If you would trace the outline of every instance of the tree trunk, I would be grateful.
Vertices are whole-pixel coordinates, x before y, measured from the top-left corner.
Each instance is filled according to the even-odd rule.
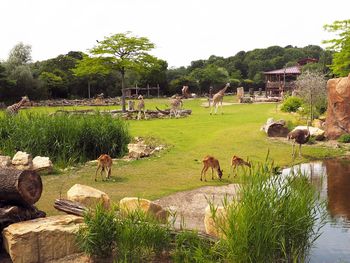
[[[15,169],[4,168],[0,168],[0,200],[7,204],[18,204],[27,206],[36,203],[40,199],[43,188],[41,178],[35,171],[25,170],[24,171]]]
[[[46,213],[37,209],[35,206],[31,206],[23,207],[19,206],[9,205],[0,204],[0,231],[11,224],[23,221],[39,218],[45,217]]]
[[[122,84],[122,111],[123,113],[126,112],[126,108],[125,95],[125,71],[123,68],[121,71],[122,80],[121,78]]]
[[[88,97],[90,100],[91,96],[91,83],[89,79],[88,81]]]

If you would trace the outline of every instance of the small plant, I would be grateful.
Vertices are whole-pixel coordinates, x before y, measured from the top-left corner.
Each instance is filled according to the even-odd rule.
[[[103,257],[112,257],[118,262],[150,262],[154,258],[161,255],[165,251],[169,250],[170,242],[170,228],[166,225],[160,225],[158,221],[139,210],[126,214],[121,212],[115,207],[110,210],[106,210],[101,205],[97,205],[95,210],[87,213],[84,217],[85,226],[81,227],[77,234],[77,243],[84,252],[92,256]]]
[[[345,134],[341,135],[338,139],[338,142],[345,143],[350,143],[350,134]]]
[[[284,100],[284,101],[281,107],[281,111],[286,112],[295,112],[299,109],[298,108],[302,106],[303,102],[301,98],[293,96],[291,96]]]

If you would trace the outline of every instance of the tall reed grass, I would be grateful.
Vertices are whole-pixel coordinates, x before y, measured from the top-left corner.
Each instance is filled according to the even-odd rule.
[[[13,155],[17,150],[26,151],[34,156],[38,155],[50,157],[57,164],[61,166],[69,165],[97,158],[102,153],[107,153],[114,157],[119,157],[127,152],[127,145],[130,141],[130,137],[126,123],[122,120],[99,114],[82,116],[70,116],[66,115],[52,116],[31,113],[26,115],[10,116],[4,115],[0,117],[0,154]]]
[[[99,204],[95,210],[85,214],[84,218],[85,226],[81,227],[77,234],[77,240],[78,244],[83,251],[93,256],[106,257],[111,257],[115,260],[112,262],[150,262],[161,255],[165,251],[169,251],[170,241],[170,229],[168,225],[161,225],[152,217],[139,210],[126,214],[120,212],[118,206],[110,210],[106,210]]]
[[[274,173],[275,169],[272,164],[258,164],[243,177],[245,182],[241,185],[240,194],[233,202],[223,202],[227,214],[224,220],[214,220],[224,237],[219,241],[220,252],[225,260],[233,262],[306,262],[308,253],[314,242],[320,235],[320,230],[324,223],[326,213],[325,204],[320,201],[319,195],[309,181],[307,177],[299,172],[284,176]],[[215,207],[211,208],[215,211]]]

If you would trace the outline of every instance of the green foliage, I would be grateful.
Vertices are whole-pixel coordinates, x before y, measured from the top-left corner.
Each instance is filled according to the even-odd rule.
[[[160,255],[165,250],[169,248],[170,242],[170,230],[167,225],[161,226],[156,220],[139,210],[126,214],[123,213],[116,208],[110,210],[106,210],[99,204],[95,210],[87,213],[84,217],[85,226],[81,227],[77,234],[77,242],[81,249],[86,253],[93,256],[106,257],[112,256],[118,262],[150,262],[151,259]]]
[[[94,255],[102,257],[108,257],[112,255],[113,249],[115,245],[115,239],[117,231],[115,221],[115,215],[117,209],[113,208],[109,210],[104,209],[102,205],[98,204],[94,211],[87,212],[84,216],[84,220],[85,226],[80,227],[77,233],[77,242],[81,249],[85,252],[90,255]]]
[[[124,121],[107,116],[98,114],[94,116],[69,116],[65,115],[55,116],[51,116],[40,114],[30,114],[26,115],[10,116],[4,115],[0,117],[0,147],[1,151],[9,155],[13,155],[17,149],[28,152],[33,155],[48,156],[55,162],[63,166],[88,160],[95,159],[102,153],[107,153],[114,157],[120,157],[127,152],[127,145],[130,139],[127,127]]]
[[[276,170],[272,163],[257,164],[250,172],[243,177],[245,182],[241,185],[239,198],[234,199],[232,203],[225,201],[224,206],[227,213],[224,220],[213,219],[225,237],[219,242],[220,254],[225,258],[225,262],[304,262],[311,246],[318,237],[320,229],[325,218],[326,210],[325,204],[321,202],[315,190],[309,182],[307,177],[298,172],[292,173],[286,177],[274,173]],[[315,227],[317,222],[320,227]]]
[[[284,100],[284,101],[281,107],[281,111],[286,112],[296,112],[298,109],[303,103],[302,99],[298,97],[292,96],[291,96]]]
[[[174,262],[182,263],[183,262],[187,263],[192,262],[221,262],[220,258],[217,255],[214,249],[215,249],[209,241],[199,237],[197,232],[188,230],[179,233],[175,238],[175,248],[173,254],[173,258]]]
[[[350,20],[343,20],[341,21],[334,21],[334,23],[329,25],[324,25],[324,29],[329,32],[337,32],[338,37],[334,39],[323,41],[323,43],[330,44],[329,49],[335,51],[331,68],[334,74],[341,77],[349,75],[350,69]]]
[[[340,142],[345,143],[350,143],[350,134],[344,134],[342,135],[338,138],[339,143]]]

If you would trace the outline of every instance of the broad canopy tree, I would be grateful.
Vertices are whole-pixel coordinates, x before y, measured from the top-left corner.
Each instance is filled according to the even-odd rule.
[[[147,53],[155,47],[153,43],[151,43],[147,37],[141,37],[131,36],[131,32],[124,33],[121,33],[106,37],[101,41],[97,41],[98,44],[89,51],[94,57],[100,57],[104,58],[105,64],[110,70],[117,70],[121,74],[122,98],[122,109],[124,113],[126,111],[125,94],[125,74],[127,70],[138,70],[143,67],[148,67],[152,66],[158,62],[156,58]]]
[[[343,77],[348,75],[350,71],[350,20],[344,20],[342,21],[336,21],[332,24],[324,26],[324,29],[329,32],[333,32],[337,33],[338,37],[330,40],[323,41],[323,43],[330,44],[329,49],[335,52],[333,56],[333,61],[331,66],[330,66],[334,74],[338,76]]]
[[[87,78],[88,88],[88,98],[91,98],[91,85],[92,79],[100,75],[104,76],[110,73],[110,70],[107,65],[108,61],[107,61],[102,57],[91,57],[87,55],[84,55],[82,59],[77,62],[76,68],[72,69],[73,74],[78,77],[85,77]]]

